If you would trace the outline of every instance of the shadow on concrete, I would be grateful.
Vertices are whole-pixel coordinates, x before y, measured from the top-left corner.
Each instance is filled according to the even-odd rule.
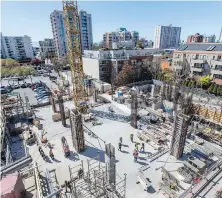
[[[79,158],[78,154],[72,151],[70,151],[70,156],[68,158],[73,161],[78,161],[79,159]]]
[[[116,163],[118,163],[120,161],[116,159],[115,162]]]
[[[148,189],[148,192],[152,194],[157,192],[156,191],[153,187],[154,186],[150,186]]]
[[[122,144],[123,147],[130,147],[128,145]]]
[[[130,152],[122,150],[121,152],[126,154],[130,154],[128,153]]]
[[[62,161],[57,160],[55,157],[54,159],[51,159],[55,162],[60,163]]]
[[[65,128],[70,128],[70,125],[68,124],[66,124]]]
[[[144,157],[138,157],[139,160],[148,160]]]
[[[30,192],[26,191],[24,197],[25,198],[33,198],[34,196],[34,194]]]
[[[44,119],[40,117],[36,117],[35,119],[40,120],[44,120]]]
[[[147,165],[147,163],[146,162],[138,161],[136,162],[139,163],[141,165]]]
[[[85,151],[80,153],[80,155],[81,155],[91,158],[96,158],[97,161],[99,159],[95,157],[99,156],[98,155],[99,152],[100,160],[101,162],[105,162],[105,152],[102,150],[95,147],[94,147],[87,145],[86,144],[86,148]]]
[[[46,155],[45,160],[47,163],[52,163],[52,162],[48,156],[47,157]]]

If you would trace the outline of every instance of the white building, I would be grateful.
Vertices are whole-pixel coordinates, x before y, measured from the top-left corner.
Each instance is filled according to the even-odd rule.
[[[160,25],[155,27],[155,31],[154,46],[152,47],[157,48],[163,49],[166,48],[175,48],[179,47],[180,40],[181,28],[182,27],[173,27],[172,25],[166,26],[160,26]]]
[[[112,49],[127,48],[132,48],[130,49],[135,48],[135,41],[134,43],[131,39],[131,41],[127,41],[113,42],[112,45]]]
[[[55,48],[53,39],[44,39],[43,41],[39,41],[40,51],[40,55],[42,60],[47,59],[45,58],[51,59],[55,57],[56,50]]]
[[[67,47],[66,32],[64,21],[64,16],[62,11],[54,10],[50,15],[51,22],[53,35],[54,43],[56,51],[57,56],[58,58],[62,58],[65,56],[66,56],[67,51]],[[82,49],[92,49],[93,42],[92,25],[92,21],[91,14],[87,14],[87,12],[82,10],[79,13],[80,21],[81,35],[82,45]]]
[[[136,31],[129,31],[125,28],[120,28],[115,31],[109,32],[105,32],[107,33],[103,34],[103,39],[104,47],[107,48],[112,49],[112,43],[124,42],[129,41],[133,41],[136,45],[136,43],[139,39],[139,33]]]
[[[143,61],[152,59],[154,54],[157,54],[162,52],[158,49],[151,48],[147,49],[138,49],[128,50],[124,49],[114,50],[103,50],[105,51],[99,50],[100,51],[86,50],[84,51],[83,60],[83,69],[85,74],[93,78],[106,82],[111,83],[117,74],[122,70],[122,66],[125,64],[129,64],[133,66],[135,66],[135,72],[139,75],[140,75],[140,71],[136,66],[141,65]]]
[[[1,45],[2,43],[1,50],[1,57],[3,54],[4,58],[10,58],[19,60],[20,59],[34,58],[33,48],[32,46],[32,42],[30,37],[26,35],[24,36],[15,36],[17,37],[9,36],[2,36],[1,34]]]

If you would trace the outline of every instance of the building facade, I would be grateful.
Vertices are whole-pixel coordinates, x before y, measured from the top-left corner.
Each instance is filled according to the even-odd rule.
[[[201,35],[198,33],[197,33],[193,35],[189,35],[187,39],[187,43],[203,43],[201,42],[208,43],[214,43],[216,39],[216,36],[214,35],[207,36],[203,35]]]
[[[187,43],[191,43],[195,42],[199,43],[197,42],[203,42],[203,40],[204,36],[199,34],[200,33],[197,33],[193,35],[189,35],[187,39]]]
[[[16,59],[17,60],[21,60],[29,58],[34,58],[33,48],[32,46],[32,42],[30,37],[26,35],[24,36],[19,36],[15,37],[9,36],[2,36],[2,33],[1,36],[1,57],[8,58]]]
[[[66,56],[67,50],[66,32],[65,27],[64,20],[64,16],[62,11],[54,10],[50,15],[54,43],[56,51],[56,54],[58,58],[62,58]],[[93,42],[92,25],[92,19],[91,14],[87,14],[87,12],[82,10],[79,13],[80,20],[81,36],[82,46],[82,50],[87,49],[92,49]]]
[[[107,48],[112,49],[112,43],[114,43],[130,41],[134,42],[136,45],[136,43],[139,39],[139,33],[136,31],[129,31],[125,28],[120,28],[115,31],[111,32],[107,32],[104,34],[103,35],[103,39],[104,47]]]
[[[173,66],[174,70],[176,70],[180,71],[183,67],[186,62],[189,65],[190,69],[191,75],[200,75],[198,76],[210,75],[215,79],[222,79],[222,43],[194,43],[186,44],[181,47],[177,50],[174,51],[173,58]]]
[[[141,67],[139,67],[144,61],[153,59],[153,54],[155,54],[160,53],[159,49],[155,49],[151,48],[150,49],[124,50],[126,49],[116,50],[106,50],[102,51],[102,50],[97,51],[87,50],[84,51],[83,60],[83,69],[85,74],[94,78],[108,83],[112,83],[118,73],[121,71],[124,64],[128,64],[133,66],[135,70],[137,76],[135,77],[139,78],[141,74],[140,71]]]
[[[85,11],[81,10],[79,13],[80,19],[81,36],[82,44],[82,50],[88,50],[92,49],[93,42],[92,27],[92,19],[91,14],[89,14]]]
[[[56,54],[58,58],[62,58],[62,57],[66,56],[67,49],[66,42],[66,34],[64,22],[63,17],[63,13],[62,11],[54,10],[50,15],[52,29],[54,44],[56,52]]]
[[[40,51],[40,56],[42,60],[46,59],[46,58],[50,59],[54,58],[56,54],[56,50],[54,44],[54,40],[52,39],[44,39],[43,41],[39,41]]]
[[[182,27],[174,27],[171,25],[167,26],[156,26],[155,29],[154,44],[154,48],[158,48],[162,49],[167,48],[175,48],[179,47],[180,40],[181,28]]]
[[[216,36],[215,35],[212,35],[208,36],[204,36],[203,41],[205,43],[215,43],[216,41]]]

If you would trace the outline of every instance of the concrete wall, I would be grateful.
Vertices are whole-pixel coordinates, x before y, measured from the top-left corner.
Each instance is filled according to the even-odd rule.
[[[100,80],[99,62],[99,60],[98,59],[84,58],[83,59],[83,69],[84,73],[92,77],[93,78],[99,79]]]

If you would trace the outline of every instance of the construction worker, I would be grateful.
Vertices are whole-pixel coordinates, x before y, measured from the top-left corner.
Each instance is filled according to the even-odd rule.
[[[134,157],[134,162],[137,162],[138,156],[138,151],[134,151],[133,155]]]
[[[118,150],[121,151],[122,143],[120,141],[118,145]]]
[[[130,133],[130,137],[132,144],[133,142],[133,136],[135,135],[131,134]]]
[[[143,151],[144,152],[145,143],[144,145],[143,141],[140,149],[140,151]]]
[[[83,170],[80,168],[78,172],[79,179],[83,178]]]
[[[135,146],[135,150],[138,151],[138,143],[136,141]]]
[[[49,156],[53,159],[54,159],[54,155],[52,151],[52,149],[50,149],[49,152]]]

